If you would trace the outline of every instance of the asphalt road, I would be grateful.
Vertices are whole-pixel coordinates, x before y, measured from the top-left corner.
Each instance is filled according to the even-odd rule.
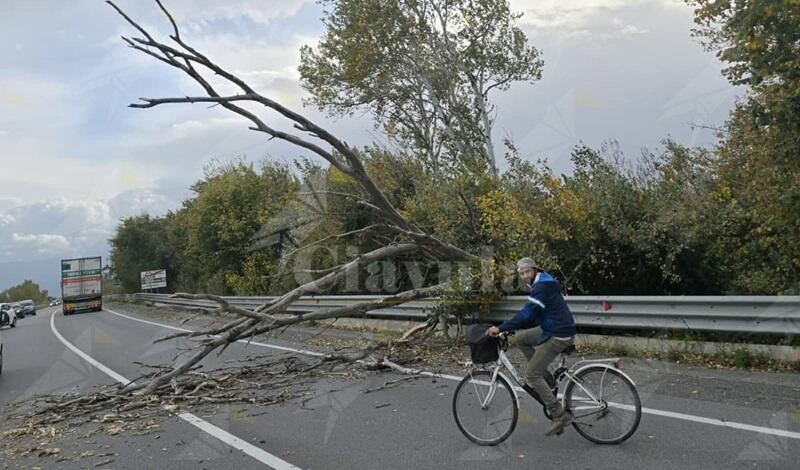
[[[623,366],[638,384],[646,412],[636,435],[620,446],[596,446],[570,430],[560,437],[545,438],[546,423],[531,399],[522,399],[522,419],[510,439],[496,448],[477,447],[461,436],[452,419],[450,404],[456,382],[445,378],[427,378],[408,381],[399,387],[368,394],[363,392],[395,377],[385,374],[345,380],[332,377],[314,383],[318,396],[302,407],[295,401],[265,409],[238,405],[189,411],[209,425],[202,429],[183,418],[166,415],[157,433],[141,435],[70,437],[59,443],[62,456],[91,450],[95,455],[110,454],[113,462],[97,468],[288,468],[292,465],[305,469],[352,468],[484,468],[488,465],[510,468],[643,468],[797,468],[800,457],[800,375],[708,369],[654,361],[627,360]],[[117,375],[130,379],[142,374],[133,361],[150,363],[169,362],[185,344],[177,340],[154,345],[151,340],[171,331],[161,326],[127,318],[108,311],[64,317],[52,307],[21,321],[15,330],[2,330],[6,353],[0,384],[0,406],[40,394],[91,390],[95,385],[114,383],[114,379],[97,368],[98,362]],[[0,468],[91,468],[109,457],[58,462],[52,457],[0,456]],[[257,354],[288,354],[282,351],[254,344],[233,346],[220,357],[207,358],[206,367],[218,366],[222,361]],[[269,343],[308,350],[309,346],[279,337]],[[87,357],[81,357],[58,339],[53,329]],[[121,305],[113,305],[112,311],[141,319]]]

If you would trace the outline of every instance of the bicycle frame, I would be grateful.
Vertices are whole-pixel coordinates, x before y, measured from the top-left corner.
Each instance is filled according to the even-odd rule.
[[[619,368],[619,358],[615,357],[595,359],[575,358],[568,362],[568,357],[575,349],[569,348],[558,355],[555,361],[554,382],[547,376],[548,393],[553,393],[564,409],[571,413],[572,425],[580,435],[597,444],[618,444],[628,439],[635,431],[641,420],[641,402],[635,382]],[[545,417],[553,419],[553,408],[546,406],[544,398],[551,402],[553,395],[541,396],[525,380],[524,375],[517,371],[507,353],[509,333],[502,332],[499,336],[498,352],[495,361],[487,363],[465,363],[469,374],[462,379],[456,389],[453,399],[453,413],[459,430],[470,440],[480,445],[495,445],[507,439],[513,431],[519,417],[521,389],[542,406]],[[467,418],[464,422],[463,416],[474,416],[461,413],[476,405],[475,401],[468,402],[476,398],[481,409],[496,413],[495,408],[504,416],[511,410],[512,416],[496,418],[487,423],[488,415],[479,413],[478,417],[484,416],[483,424]],[[606,436],[608,425],[595,426],[601,421],[621,426],[619,434]],[[495,429],[501,433],[493,437],[480,430],[491,424],[500,428]],[[617,414],[616,409],[633,411],[633,415]],[[618,420],[605,421],[611,415],[623,417]],[[470,386],[475,389],[463,393],[466,386]]]
[[[619,357],[595,359],[579,359],[566,368],[567,355],[561,353],[559,365],[554,374],[557,393],[561,386],[561,382],[565,379],[574,383],[590,399],[586,402],[593,405],[573,408],[573,412],[580,410],[589,409],[596,410],[589,413],[577,415],[575,417],[583,417],[602,412],[610,405],[604,402],[602,396],[596,397],[575,377],[582,371],[591,367],[602,367],[608,370],[614,370],[624,376],[635,386],[635,382],[617,366],[620,361]],[[501,376],[507,381],[516,385],[511,388],[516,397],[519,401],[518,388],[525,390],[539,403],[544,406],[544,403],[538,395],[531,393],[531,389],[526,390],[525,381],[513,365],[511,361],[505,353],[508,346],[507,342],[499,346],[498,359],[491,368],[492,373],[491,377],[490,390],[481,406],[486,407],[492,400],[497,388],[497,377]],[[512,381],[501,371],[503,367],[511,374]],[[566,406],[566,398],[562,393],[561,398],[562,405]],[[600,389],[601,393],[604,378],[605,380],[605,373],[601,379]]]

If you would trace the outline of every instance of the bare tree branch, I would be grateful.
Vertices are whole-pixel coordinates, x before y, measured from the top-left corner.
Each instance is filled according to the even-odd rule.
[[[140,98],[140,103],[130,104],[132,108],[146,109],[166,104],[193,103],[213,103],[248,120],[251,129],[306,149],[323,158],[333,167],[352,178],[365,195],[359,204],[375,211],[388,222],[324,238],[308,246],[368,231],[382,226],[389,228],[406,240],[380,247],[328,270],[320,277],[300,285],[272,301],[252,310],[231,306],[224,298],[206,294],[177,294],[176,297],[212,300],[220,306],[210,314],[227,312],[239,317],[222,326],[194,332],[182,332],[160,338],[158,342],[178,337],[203,338],[199,347],[187,358],[168,371],[164,370],[145,382],[128,385],[127,390],[145,394],[158,390],[173,379],[195,367],[202,359],[215,350],[224,351],[226,347],[236,341],[303,321],[336,318],[386,307],[431,294],[444,286],[423,287],[384,297],[378,300],[303,314],[285,316],[290,305],[302,296],[322,292],[332,287],[352,272],[370,263],[418,252],[434,260],[450,260],[481,261],[478,257],[422,231],[403,217],[369,176],[364,166],[360,152],[304,116],[257,92],[243,80],[217,64],[185,42],[173,17],[160,0],[156,0],[157,5],[167,17],[173,29],[172,39],[178,46],[173,47],[158,40],[112,2],[108,2],[142,37],[122,38],[130,47],[179,70],[194,80],[208,95],[165,98]],[[308,136],[293,135],[273,128],[254,112],[236,103],[257,104],[287,119],[292,126]],[[241,90],[239,94],[222,96],[202,73],[212,73],[217,78]]]
[[[175,298],[180,298],[198,300],[210,300],[216,302],[221,306],[219,310],[224,312],[228,312],[263,321],[273,322],[277,320],[276,318],[269,315],[230,305],[224,298],[225,297],[209,294],[201,294],[177,293],[169,296]]]
[[[447,283],[438,285],[410,290],[371,301],[356,304],[317,311],[299,315],[295,318],[279,319],[275,325],[268,325],[257,328],[253,331],[242,335],[239,339],[250,337],[252,335],[262,334],[283,326],[289,325],[311,320],[317,321],[345,316],[349,316],[379,309],[388,308],[413,300],[432,296],[447,288]]]

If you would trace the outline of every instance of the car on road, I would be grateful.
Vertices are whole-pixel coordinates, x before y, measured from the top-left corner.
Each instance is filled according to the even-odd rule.
[[[0,335],[0,375],[2,374],[3,358],[4,349],[3,336],[1,332]]]
[[[23,308],[22,307],[21,303],[17,302],[12,302],[11,305],[14,311],[17,318],[20,319],[24,318]]]
[[[0,328],[7,327],[5,326],[15,327],[17,322],[17,317],[16,312],[12,304],[8,303],[0,303]]]
[[[20,303],[22,307],[22,311],[24,316],[31,315],[36,315],[36,309],[35,304],[33,300],[27,299],[29,300],[24,300],[20,302]]]

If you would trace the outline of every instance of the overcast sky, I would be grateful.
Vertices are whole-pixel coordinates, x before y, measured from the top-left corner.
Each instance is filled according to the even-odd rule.
[[[212,160],[224,162],[241,156],[256,162],[265,158],[287,162],[303,153],[246,130],[246,122],[205,106],[178,105],[147,110],[133,110],[126,106],[141,96],[160,97],[198,94],[197,87],[175,71],[125,46],[118,36],[132,31],[110,7],[100,0],[0,0],[0,213],[0,290],[27,277],[41,276],[53,260],[70,256],[107,255],[107,241],[121,217],[143,213],[163,214],[191,195],[188,186],[202,176],[203,168]],[[557,172],[569,172],[568,150],[580,141],[596,147],[609,138],[618,140],[625,154],[634,159],[644,147],[655,151],[666,136],[688,145],[710,145],[714,141],[709,131],[692,130],[691,124],[718,125],[724,121],[738,93],[720,75],[721,64],[691,37],[692,10],[679,0],[512,0],[532,44],[542,49],[545,62],[543,78],[534,85],[520,85],[492,97],[498,108],[494,139],[513,138],[525,159],[546,158]],[[322,33],[321,8],[311,0],[165,0],[183,29],[183,39],[252,83],[261,92],[300,110],[303,93],[298,84],[299,46],[315,43]],[[349,142],[357,144],[384,140],[364,118],[334,121],[311,109],[303,111]],[[143,24],[164,34],[170,28],[155,4],[141,0],[119,0],[118,4]],[[42,283],[53,289],[57,264]]]

